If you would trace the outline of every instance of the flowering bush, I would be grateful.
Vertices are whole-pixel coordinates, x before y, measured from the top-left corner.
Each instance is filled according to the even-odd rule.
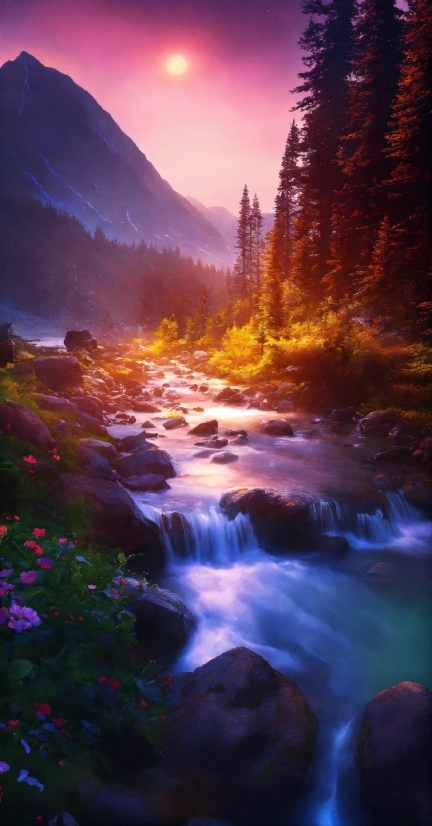
[[[99,767],[109,776],[110,767],[103,749],[103,742],[131,728],[150,741],[152,727],[164,712],[163,693],[170,685],[154,662],[142,664],[136,652],[133,615],[128,611],[122,590],[124,555],[115,561],[93,548],[81,548],[73,537],[51,537],[49,531],[37,526],[27,529],[21,520],[6,520],[0,531],[0,822],[21,824],[34,823],[35,811],[42,819],[51,818],[62,809],[76,810],[75,789],[80,773],[89,767],[97,773]]]

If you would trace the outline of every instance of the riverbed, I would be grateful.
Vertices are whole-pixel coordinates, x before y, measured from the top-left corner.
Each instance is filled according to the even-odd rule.
[[[173,671],[190,671],[232,647],[244,645],[262,655],[275,668],[294,679],[318,717],[320,727],[315,761],[303,796],[297,808],[280,821],[283,826],[366,826],[370,822],[359,807],[354,755],[364,705],[379,691],[406,679],[432,687],[431,640],[431,576],[430,557],[432,526],[404,498],[398,487],[407,471],[367,463],[370,456],[389,445],[381,439],[364,437],[352,426],[332,429],[322,417],[294,412],[283,415],[216,403],[213,396],[225,385],[220,380],[190,371],[174,362],[151,370],[147,387],[166,385],[180,397],[164,408],[164,399],[155,399],[162,411],[154,414],[134,412],[136,425],[113,424],[108,431],[115,437],[141,432],[141,423],[150,419],[158,435],[153,441],[172,456],[177,473],[167,491],[133,495],[147,517],[161,524],[161,515],[179,511],[188,518],[190,537],[186,560],[177,557],[164,521],[169,560],[163,584],[179,593],[198,618],[198,628],[176,663]],[[323,532],[348,538],[350,552],[341,557],[300,551],[285,558],[271,556],[260,548],[247,517],[240,515],[230,523],[218,507],[221,495],[232,488],[262,487],[280,490],[307,490],[323,500],[315,515]],[[245,429],[248,434],[247,444],[226,446],[239,457],[234,463],[216,465],[189,430],[200,422],[217,419],[220,437],[229,429]],[[347,519],[340,502],[353,495],[360,485],[387,485],[390,510],[386,515],[381,510]],[[294,430],[293,438],[264,435],[261,422],[275,417],[289,420]],[[168,431],[161,426],[173,407],[181,408],[189,426]],[[378,563],[384,563],[384,577],[369,570]],[[191,385],[206,383],[208,392],[190,390]]]

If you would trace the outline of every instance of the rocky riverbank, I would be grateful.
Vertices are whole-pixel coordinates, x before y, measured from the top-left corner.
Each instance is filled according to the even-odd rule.
[[[119,548],[127,565],[119,587],[134,618],[140,658],[154,657],[169,666],[193,634],[199,621],[174,591],[142,582],[143,572],[160,582],[167,565],[167,539],[180,558],[188,542],[188,523],[183,514],[171,511],[169,519],[154,521],[137,505],[136,494],[160,497],[180,475],[175,459],[159,443],[172,435],[194,450],[193,462],[241,467],[243,454],[254,442],[255,432],[246,427],[224,428],[213,411],[233,408],[262,411],[265,417],[258,426],[259,439],[303,440],[338,439],[342,447],[353,447],[352,434],[358,434],[371,449],[365,460],[365,479],[333,492],[337,499],[339,527],[359,515],[388,514],[390,493],[397,488],[426,515],[431,503],[431,489],[427,480],[432,454],[432,438],[385,410],[360,413],[352,408],[310,411],[298,428],[290,415],[314,402],[300,401],[295,384],[289,382],[212,390],[210,380],[199,370],[205,361],[199,353],[181,360],[150,360],[144,349],[98,347],[92,345],[69,353],[24,347],[16,366],[5,370],[5,394],[0,403],[0,420],[6,454],[9,442],[20,448],[19,472],[30,472],[39,496],[30,506],[49,521],[71,508],[81,507],[81,539],[112,555]],[[236,646],[190,673],[176,676],[164,718],[157,723],[151,757],[139,748],[131,762],[118,756],[130,747],[124,742],[116,758],[106,752],[115,765],[115,782],[101,784],[90,774],[78,782],[80,826],[91,823],[215,826],[224,822],[269,826],[295,805],[309,780],[317,728],[317,718],[296,683],[249,649]],[[407,729],[396,735],[401,719],[413,709],[418,725],[431,729],[431,693],[414,682],[391,687],[384,717],[373,713],[380,696],[367,706],[357,752],[364,808],[386,826],[429,824],[426,777],[431,754],[421,738],[414,741]],[[275,556],[318,555],[330,561],[350,553],[349,541],[329,527],[329,514],[317,493],[292,484],[275,489],[251,487],[227,489],[219,503],[230,521],[242,514],[248,517],[261,547]],[[390,780],[384,760],[379,766],[368,745],[371,737],[378,754],[398,735],[399,739]],[[381,771],[388,786],[397,775],[398,811],[379,792]],[[114,437],[113,425],[137,426],[138,432]],[[415,784],[402,768],[407,762],[418,767]],[[385,584],[389,568],[375,572]],[[149,417],[137,424],[137,414]],[[421,707],[412,702],[421,696]]]

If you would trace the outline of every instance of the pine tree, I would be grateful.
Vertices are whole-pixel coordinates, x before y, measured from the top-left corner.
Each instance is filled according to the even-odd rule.
[[[278,191],[275,200],[275,218],[273,228],[269,234],[268,245],[265,257],[265,268],[264,281],[261,299],[261,308],[268,325],[272,328],[279,330],[285,322],[284,297],[292,284],[292,268],[294,233],[294,223],[297,213],[302,170],[299,165],[300,147],[300,132],[294,120],[288,135],[280,171]]]
[[[256,193],[253,199],[250,217],[250,232],[251,244],[250,249],[251,271],[251,283],[256,292],[259,291],[262,274],[263,241],[262,232],[264,222],[260,208],[259,201]]]
[[[389,181],[390,220],[399,241],[397,255],[397,279],[404,281],[411,308],[410,314],[414,318],[419,315],[418,305],[430,302],[432,295],[431,277],[432,273],[432,182],[431,178],[432,160],[432,9],[431,0],[411,0],[404,39],[404,52],[397,94],[394,101],[392,118],[388,134],[388,156],[394,165]]]
[[[234,268],[234,285],[237,296],[243,299],[247,299],[250,295],[251,267],[251,207],[249,194],[247,185],[245,183],[240,204],[240,208],[237,233],[236,249],[238,253]]]
[[[304,13],[313,15],[300,41],[301,47],[309,53],[302,59],[308,70],[300,74],[303,83],[293,91],[306,94],[296,107],[304,112],[303,146],[304,152],[304,184],[306,209],[315,211],[317,220],[316,253],[318,262],[317,273],[318,281],[327,273],[330,254],[332,223],[332,206],[335,192],[340,189],[342,172],[336,160],[346,123],[347,78],[351,71],[351,56],[353,41],[352,23],[354,0],[332,0],[327,4],[319,0],[306,0],[303,7]],[[314,16],[324,18],[318,22]],[[315,291],[320,289],[318,282]]]
[[[333,218],[332,271],[329,280],[334,298],[342,298],[351,285],[356,271],[366,269],[370,263],[379,228],[387,209],[386,191],[383,185],[390,173],[390,161],[383,153],[386,143],[385,138],[399,73],[398,67],[401,57],[401,36],[402,32],[401,13],[393,0],[365,0],[358,6],[355,27],[352,73],[348,81],[348,122],[339,153],[344,179],[343,186],[336,199]]]

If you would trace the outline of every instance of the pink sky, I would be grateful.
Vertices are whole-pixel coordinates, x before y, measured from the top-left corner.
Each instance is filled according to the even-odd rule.
[[[144,0],[22,0],[3,0],[0,15],[0,63],[13,59],[24,49],[45,64],[66,73],[91,93],[141,149],[164,178],[181,194],[194,196],[207,206],[224,205],[236,214],[243,186],[247,182],[251,194],[257,192],[263,211],[271,211],[277,187],[280,163],[289,126],[294,116],[290,109],[296,99],[290,93],[301,67],[298,37],[306,22],[299,9],[299,0],[230,0],[160,0],[157,6]],[[189,70],[180,77],[169,76],[164,65],[171,54],[181,54],[188,60]]]

